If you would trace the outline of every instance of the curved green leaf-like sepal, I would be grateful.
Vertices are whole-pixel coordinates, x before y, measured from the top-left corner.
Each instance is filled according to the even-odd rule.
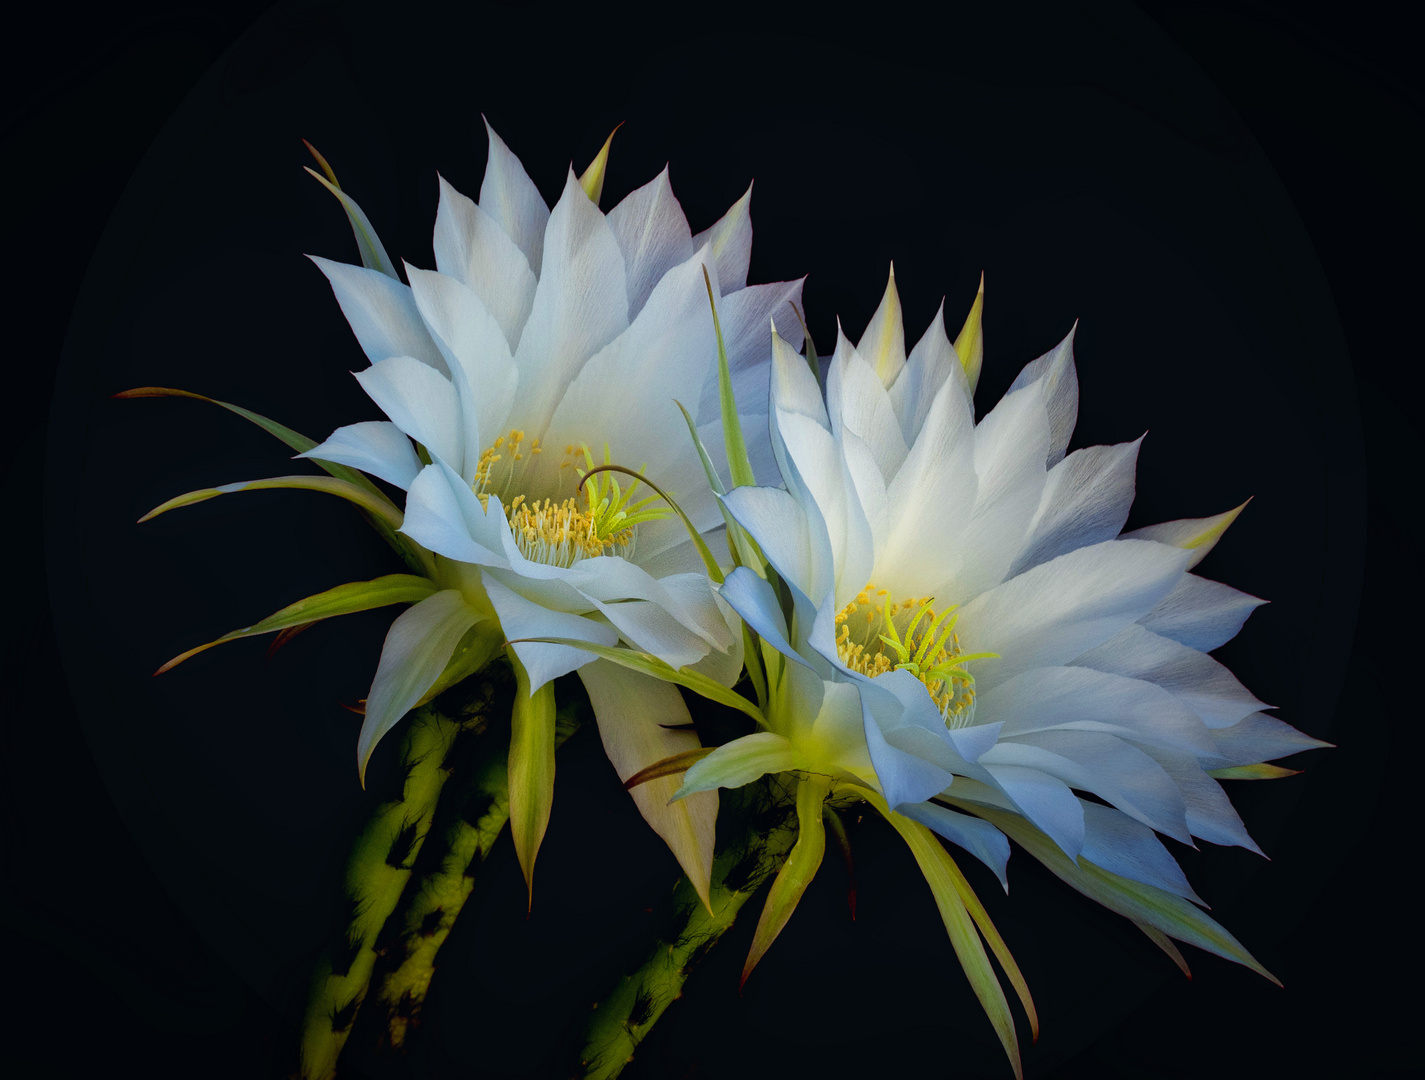
[[[511,742],[508,761],[508,792],[511,833],[517,856],[529,890],[529,906],[532,907],[532,878],[535,859],[548,825],[552,806],[555,765],[555,704],[554,683],[549,681],[531,695],[529,676],[512,649],[507,652],[516,677],[515,696],[511,713]]]
[[[751,486],[756,484],[740,423],[733,391],[727,355],[709,275],[705,266],[703,272],[713,318],[718,354],[719,393],[722,423],[732,486]]]
[[[988,820],[1029,852],[1057,876],[1089,898],[1134,921],[1154,928],[1165,934],[1247,967],[1280,986],[1280,981],[1266,969],[1224,928],[1188,901],[1166,891],[1113,874],[1080,857],[1077,863],[1070,860],[1053,840],[1018,815],[979,804],[949,799],[959,808]]]
[[[980,279],[979,288],[971,309],[954,343],[955,351],[964,366],[970,390],[974,391],[982,368],[984,348],[982,326],[983,301],[984,297],[984,276],[982,272]]]
[[[825,830],[822,808],[832,783],[828,777],[812,776],[798,783],[796,800],[798,838],[788,857],[778,872],[763,907],[739,981],[739,990],[744,986],[752,971],[786,924],[819,868],[825,852]]]
[[[417,603],[436,592],[438,587],[429,579],[405,574],[392,574],[368,581],[347,583],[294,602],[251,626],[232,631],[219,638],[181,653],[160,667],[154,674],[162,674],[195,655],[219,644],[244,638],[306,625],[329,618],[400,603]]]
[[[1208,771],[1208,775],[1216,779],[1250,780],[1275,779],[1300,774],[1301,770],[1295,770],[1267,763],[1258,763],[1222,768]]]
[[[677,669],[650,654],[568,638],[538,637],[514,640],[505,644],[532,643],[548,643],[580,649],[625,667],[687,688],[704,697],[744,713],[765,727],[767,722],[760,709],[752,702],[707,676],[685,667]]]
[[[723,744],[689,768],[683,784],[673,796],[674,801],[698,792],[722,787],[736,789],[765,775],[811,769],[811,764],[784,735],[764,731],[750,734]]]
[[[927,828],[890,810],[881,797],[867,794],[867,800],[881,812],[907,843],[934,897],[958,960],[998,1036],[1018,1080],[1024,1077],[1012,1013],[976,929],[976,921],[967,909],[958,882],[964,880],[951,856]]]
[[[592,202],[597,206],[601,197],[612,140],[618,129],[624,125],[620,122],[612,131],[598,153],[579,179],[580,185]]]
[[[347,214],[364,266],[378,271],[399,281],[395,267],[368,218],[356,202],[341,189],[332,170],[323,157],[309,144],[304,141],[327,175],[323,176],[308,167],[303,168],[336,197]]]
[[[347,481],[328,476],[296,475],[228,484],[210,488],[199,489],[169,499],[140,518],[140,524],[174,509],[199,503],[225,494],[247,491],[282,489],[301,489],[323,492],[345,498],[395,530],[401,527],[403,516],[384,496],[373,496],[370,492]]]

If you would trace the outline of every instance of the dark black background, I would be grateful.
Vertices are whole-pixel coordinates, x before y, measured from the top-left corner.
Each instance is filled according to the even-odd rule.
[[[1200,893],[1287,988],[1198,953],[1189,984],[1135,931],[1014,857],[1009,898],[968,867],[1034,988],[1045,1035],[1026,1058],[1029,1076],[1188,1076],[1280,1070],[1375,1076],[1406,1068],[1412,902],[1405,816],[1418,744],[1414,649],[1419,353],[1406,324],[1419,291],[1421,110],[1404,28],[1358,4],[1349,15],[1263,5],[1029,6],[928,20],[878,7],[860,25],[720,10],[697,28],[591,9],[571,21],[494,5],[375,14],[350,6],[160,6],[90,18],[43,10],[6,75],[5,179],[10,222],[11,405],[5,426],[13,547],[3,751],[8,982],[6,1057],[59,1076],[129,1065],[149,1075],[263,1077],[282,1069],[346,837],[362,811],[350,761],[355,727],[334,702],[363,695],[386,622],[379,617],[311,631],[265,665],[260,644],[212,652],[156,682],[145,674],[169,656],[318,588],[392,568],[343,508],[289,492],[220,500],[138,528],[131,521],[176,491],[287,470],[280,447],[234,418],[191,402],[108,402],[129,384],[173,384],[244,403],[314,435],[373,413],[344,371],[362,364],[324,284],[300,252],[355,259],[341,213],[301,170],[303,135],[323,149],[396,256],[429,266],[436,170],[474,195],[483,161],[483,110],[552,198],[571,154],[580,169],[619,120],[605,207],[671,160],[673,184],[695,229],[706,227],[755,175],[753,282],[812,273],[805,293],[814,336],[828,350],[838,313],[854,337],[871,314],[893,257],[913,337],[946,293],[952,335],[985,269],[987,350],[981,409],[1079,317],[1080,445],[1148,436],[1132,524],[1210,513],[1257,496],[1202,572],[1273,600],[1220,655],[1283,717],[1340,748],[1304,756],[1305,776],[1232,790],[1271,864],[1236,850],[1179,851]],[[1008,1075],[907,857],[870,823],[857,830],[861,920],[848,922],[831,862],[739,1000],[734,979],[750,924],[717,949],[626,1076],[772,1076],[793,1068],[885,1075]],[[559,791],[530,921],[506,844],[451,941],[437,1009],[409,1075],[561,1075],[559,1048],[672,867],[635,818],[587,734],[561,755]],[[353,1065],[401,1075],[354,1042]]]

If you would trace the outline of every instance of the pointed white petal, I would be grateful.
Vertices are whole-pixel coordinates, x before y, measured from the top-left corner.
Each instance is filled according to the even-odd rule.
[[[1181,578],[1188,554],[1156,543],[1114,540],[1074,551],[1034,568],[974,599],[961,610],[957,631],[969,652],[996,651],[1000,658],[976,663],[977,688],[983,693],[1021,671],[1036,667],[1063,664],[1107,640],[1158,603]]]
[[[831,425],[817,380],[805,359],[774,329],[771,334],[770,401],[772,406],[783,411],[807,416],[829,431]]]
[[[1233,523],[1248,503],[1244,502],[1232,510],[1206,518],[1177,520],[1145,527],[1126,534],[1124,537],[1151,540],[1193,550],[1193,558],[1188,567],[1196,566],[1212,549],[1228,527]]]
[[[311,458],[357,468],[406,490],[421,469],[421,464],[408,437],[394,424],[386,421],[367,421],[339,428],[321,444],[296,456],[302,458]]]
[[[543,198],[517,158],[485,121],[489,144],[486,168],[480,191],[479,205],[498,222],[507,235],[526,256],[529,267],[537,277],[542,274],[541,262],[545,239],[545,230],[550,214]]]
[[[1151,682],[1164,688],[1197,713],[1209,728],[1223,728],[1236,723],[1249,714],[1268,707],[1254,697],[1222,664],[1201,652],[1153,633],[1139,624],[1132,624],[1099,646],[1074,659],[1073,664]]]
[[[1220,583],[1189,574],[1185,576],[1176,588],[1139,621],[1149,630],[1187,646],[1205,652],[1215,649],[1235,636],[1253,610],[1265,601]]]
[[[895,282],[894,267],[892,262],[886,289],[879,305],[856,347],[856,351],[870,367],[883,388],[889,388],[900,373],[906,362],[902,309]]]
[[[542,435],[568,384],[586,361],[627,327],[627,300],[623,257],[603,215],[588,198],[570,170],[562,196],[549,217],[544,244],[545,259],[530,316],[515,356],[520,372],[516,420],[532,435]]]
[[[1228,728],[1217,729],[1212,732],[1217,753],[1223,760],[1222,765],[1240,765],[1271,761],[1303,750],[1326,747],[1333,745],[1314,738],[1273,717],[1254,712]],[[1219,767],[1215,761],[1210,767]]]
[[[417,310],[409,287],[381,272],[336,262],[315,256],[308,256],[327,277],[342,310],[364,352],[373,364],[394,356],[412,356],[443,374],[447,372],[444,360],[429,336]]]
[[[1035,766],[986,762],[984,766],[992,781],[1013,803],[1021,814],[1047,835],[1071,858],[1076,858],[1083,846],[1085,831],[1082,805],[1065,782]],[[962,780],[957,779],[950,792],[957,794],[964,785]]]
[[[1048,471],[1038,509],[1030,524],[1024,548],[1009,571],[1008,578],[1072,550],[1117,537],[1129,513],[1135,491],[1135,471],[1141,437],[1135,442],[1084,448],[1069,455]]]
[[[607,221],[623,254],[627,269],[629,318],[634,319],[663,275],[692,256],[695,250],[688,225],[679,202],[672,193],[667,165],[656,178],[628,195],[607,214]]]
[[[944,326],[944,300],[935,317],[908,357],[906,364],[889,388],[888,396],[900,422],[903,435],[908,445],[913,444],[921,429],[939,389],[947,379],[953,379],[961,391],[965,410],[972,413],[972,397],[965,370],[946,333]]]
[[[814,535],[804,511],[795,499],[785,491],[774,488],[738,487],[721,499],[734,519],[756,539],[768,561],[783,580],[808,597],[825,595],[832,585],[831,555],[824,536]]]
[[[439,203],[433,241],[436,264],[440,273],[453,277],[471,289],[498,323],[510,351],[516,348],[533,302],[538,281],[524,254],[495,219],[472,200],[458,192],[441,177]]]
[[[400,531],[431,551],[457,561],[486,566],[506,566],[500,519],[502,515],[498,501],[493,499],[489,510],[481,506],[479,500],[458,474],[441,461],[424,468],[411,484],[407,496],[404,521]]]
[[[578,670],[596,716],[604,749],[622,782],[663,758],[699,747],[684,700],[675,686],[600,659]],[[644,818],[667,844],[700,897],[707,897],[714,849],[714,831],[718,802],[716,792],[697,793],[676,802],[669,802],[680,783],[676,776],[668,776],[636,786],[630,793]]]
[[[863,441],[870,450],[881,475],[889,482],[907,456],[908,448],[901,431],[900,424],[879,376],[857,350],[839,349],[831,364],[828,374],[828,401],[834,411],[832,417],[833,430],[842,435],[849,432]]]
[[[1064,456],[1076,422],[1079,393],[1073,353],[1074,328],[1058,346],[1025,367],[1010,388],[1009,394],[1036,381],[1042,383],[1050,427],[1050,439],[1046,464],[1050,466],[1057,464]]]
[[[393,623],[386,637],[378,667],[367,700],[365,714],[357,749],[358,767],[363,780],[367,762],[376,744],[426,692],[440,676],[463,635],[480,617],[457,590],[445,590],[434,594],[402,613]]]
[[[977,857],[994,872],[1003,887],[1008,888],[1006,869],[1010,851],[1007,838],[995,827],[982,819],[954,811],[933,802],[902,804],[896,812],[919,822]]]
[[[1148,827],[1111,808],[1080,799],[1084,815],[1085,835],[1081,854],[1083,858],[1109,872],[1159,888],[1199,904],[1204,904],[1187,880],[1180,866]]]
[[[694,250],[711,244],[711,253],[716,265],[718,276],[725,289],[730,293],[745,287],[750,258],[752,235],[750,216],[750,199],[752,187],[749,183],[748,189],[713,226],[691,238]]]
[[[529,674],[532,693],[551,680],[594,662],[594,654],[569,646],[527,642],[520,639],[535,638],[576,639],[606,646],[617,645],[618,634],[603,623],[580,615],[552,610],[522,596],[492,574],[487,572],[483,577],[487,595],[499,618],[502,631]]]
[[[463,426],[459,413],[456,392],[449,379],[431,367],[409,356],[398,356],[385,359],[354,375],[368,395],[404,433],[459,471],[464,452]]]
[[[1244,824],[1216,779],[1204,772],[1200,763],[1191,755],[1155,746],[1142,746],[1143,752],[1152,757],[1173,780],[1185,801],[1187,825],[1193,835],[1217,844],[1243,847],[1257,854],[1264,854],[1247,832]]]

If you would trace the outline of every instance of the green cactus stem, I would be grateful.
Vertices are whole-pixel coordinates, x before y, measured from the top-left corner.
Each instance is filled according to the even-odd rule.
[[[686,876],[677,882],[655,941],[638,968],[621,978],[609,995],[596,1004],[584,1030],[576,1076],[586,1080],[613,1080],[631,1060],[637,1047],[670,1004],[680,996],[691,971],[734,922],[743,905],[776,873],[797,838],[797,820],[793,804],[795,784],[774,777],[724,794],[719,826],[736,838],[714,858],[710,894],[712,912],[702,905]]]

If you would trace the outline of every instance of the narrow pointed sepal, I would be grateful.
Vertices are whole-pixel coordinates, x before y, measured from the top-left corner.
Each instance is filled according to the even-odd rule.
[[[1226,767],[1220,769],[1208,770],[1208,775],[1215,779],[1248,780],[1277,779],[1300,774],[1302,770],[1296,770],[1265,763],[1258,763],[1245,765]]]
[[[820,866],[825,850],[825,828],[822,808],[830,786],[830,779],[819,776],[812,776],[799,782],[796,799],[799,838],[779,871],[762,910],[754,935],[754,939],[740,976],[739,991],[746,982],[753,969],[786,924]]]
[[[1140,922],[1134,922],[1137,927],[1156,945],[1166,954],[1183,973],[1186,978],[1192,980],[1192,975],[1188,963],[1169,937],[1154,927]]]
[[[754,486],[756,482],[743,435],[733,391],[728,359],[712,284],[706,266],[703,270],[717,345],[720,410],[727,457],[732,487]]]
[[[222,495],[244,491],[283,489],[301,489],[323,492],[343,497],[396,530],[403,524],[400,512],[384,495],[376,495],[347,481],[328,476],[294,475],[221,485],[216,487],[195,490],[169,499],[137,520],[143,523],[171,510],[205,501]]]
[[[377,271],[399,281],[399,276],[394,265],[370,221],[357,203],[341,189],[325,159],[308,143],[307,145],[327,174],[325,177],[308,167],[303,168],[337,198],[346,213],[356,241],[363,266]]]
[[[529,903],[532,908],[532,882],[535,859],[548,825],[552,806],[554,777],[555,715],[554,683],[549,682],[531,695],[529,675],[512,650],[506,650],[516,677],[515,697],[511,713],[511,743],[508,764],[508,784],[511,833],[517,856],[529,890]]]
[[[601,197],[612,140],[618,129],[623,125],[621,121],[611,132],[598,153],[580,177],[579,183],[592,202],[597,206]]]
[[[982,367],[984,346],[983,344],[982,319],[984,290],[984,276],[982,272],[980,279],[979,288],[971,309],[954,343],[954,348],[964,367],[971,392],[975,390]]]

